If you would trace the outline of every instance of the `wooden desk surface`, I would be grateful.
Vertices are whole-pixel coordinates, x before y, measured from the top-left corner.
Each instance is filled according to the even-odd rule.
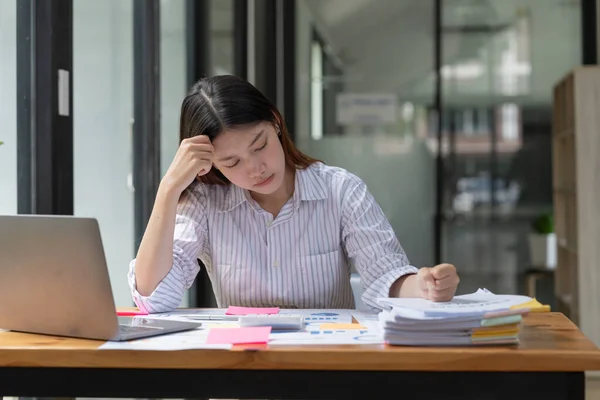
[[[0,332],[0,366],[58,367],[135,368],[234,369],[322,370],[461,371],[575,371],[600,370],[600,350],[580,332],[578,328],[561,313],[540,313],[527,316],[520,336],[521,344],[517,347],[450,347],[444,348],[408,347],[377,345],[359,345],[279,346],[272,348],[255,346],[251,348],[237,347],[231,351],[198,349],[172,352],[163,351],[96,350],[102,342],[13,332]]]

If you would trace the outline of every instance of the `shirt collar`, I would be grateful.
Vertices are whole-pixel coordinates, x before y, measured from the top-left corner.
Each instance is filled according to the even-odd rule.
[[[222,202],[218,202],[216,207],[219,212],[227,212],[232,210],[241,204],[245,201],[247,201],[246,192],[245,190],[233,184],[230,183],[224,196],[224,200]]]
[[[304,169],[298,169],[296,172],[295,191],[295,195],[297,194],[299,199],[309,201],[327,199],[327,192],[325,184],[322,178],[314,169],[312,165]]]
[[[302,201],[309,201],[327,199],[327,195],[326,186],[321,176],[314,171],[313,167],[310,166],[305,169],[297,169],[295,176],[295,190],[293,198]],[[221,204],[217,204],[217,208],[219,212],[227,212],[233,210],[247,200],[249,195],[246,190],[230,183],[224,196],[224,200]]]

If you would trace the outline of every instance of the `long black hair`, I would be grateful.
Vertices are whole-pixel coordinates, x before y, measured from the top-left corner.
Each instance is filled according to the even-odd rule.
[[[279,138],[282,145],[287,166],[296,169],[303,169],[318,161],[304,154],[297,149],[289,136],[287,128],[281,114],[272,102],[250,83],[243,79],[232,75],[222,75],[203,78],[193,85],[182,103],[180,119],[180,141],[198,135],[206,135],[212,140],[225,130],[255,126],[263,122],[268,122],[280,133]],[[203,183],[227,185],[231,184],[220,171],[213,167],[209,173],[196,179]]]

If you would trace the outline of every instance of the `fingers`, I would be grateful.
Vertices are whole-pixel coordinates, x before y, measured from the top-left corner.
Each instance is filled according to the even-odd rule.
[[[190,141],[181,144],[184,152],[187,156],[189,161],[202,164],[203,168],[198,172],[202,174],[209,169],[206,164],[212,165],[214,157],[214,147],[210,142],[206,143],[194,143]]]
[[[443,290],[456,287],[458,283],[458,277],[456,276],[449,276],[438,281],[437,279],[435,282],[435,289],[438,290]]]
[[[204,153],[202,152],[213,154],[214,152],[214,148],[212,144],[188,144],[187,143],[186,148],[189,152],[196,153]]]
[[[180,147],[187,151],[192,152],[207,152],[214,153],[214,148],[208,136],[204,135],[198,135],[193,137],[185,139],[181,142]]]
[[[431,291],[430,290],[428,294],[429,296],[429,300],[436,302],[450,301],[453,298],[456,288],[446,288],[448,289],[438,290],[438,289]]]
[[[451,276],[456,275],[456,271],[455,267],[451,264],[440,264],[430,269],[431,273],[436,280],[440,280]]]
[[[210,138],[206,135],[197,135],[192,137],[184,139],[181,144],[187,143],[194,144],[209,144],[211,143]]]
[[[454,266],[450,264],[441,264],[431,268],[421,268],[418,273],[420,280],[420,286],[423,291],[426,298],[432,301],[450,301],[453,297],[456,291],[459,281],[459,279]]]
[[[418,276],[421,290],[428,291],[434,289],[435,285],[435,280],[432,274],[431,273],[431,268],[421,268],[418,272]]]

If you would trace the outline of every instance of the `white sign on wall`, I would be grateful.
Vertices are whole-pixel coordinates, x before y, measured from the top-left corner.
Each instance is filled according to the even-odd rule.
[[[357,94],[355,93],[339,93],[337,96],[336,118],[338,125],[349,125],[354,124],[369,125],[396,123],[397,119],[398,102],[396,94],[378,93]]]

